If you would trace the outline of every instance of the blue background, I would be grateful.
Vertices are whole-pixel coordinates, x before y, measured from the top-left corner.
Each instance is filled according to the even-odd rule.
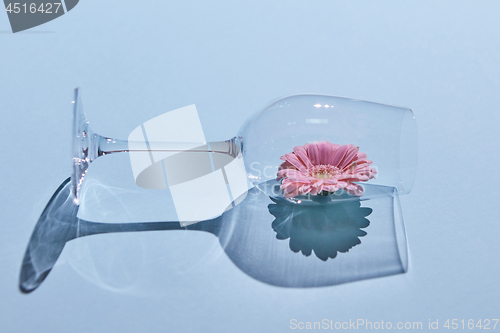
[[[499,177],[500,33],[498,18],[500,4],[495,1],[256,1],[152,1],[144,2],[83,0],[69,14],[23,33],[11,34],[7,14],[0,14],[0,167],[0,332],[200,332],[288,332],[291,318],[303,321],[366,319],[372,321],[422,321],[425,328],[428,320],[465,319],[499,318],[499,221],[497,209]],[[28,296],[20,293],[17,287],[20,265],[28,241],[39,214],[57,186],[70,174],[70,133],[72,89],[77,86],[83,87],[85,111],[96,132],[123,139],[139,124],[169,110],[196,103],[207,138],[213,141],[231,138],[248,116],[278,96],[307,92],[344,96],[410,107],[416,114],[419,130],[419,169],[413,192],[401,198],[410,248],[410,271],[406,274],[317,289],[288,289],[273,287],[254,280],[237,269],[224,255],[213,249],[218,241],[209,234],[190,235],[189,240],[195,249],[183,248],[184,257],[158,251],[157,242],[181,245],[184,234],[142,233],[134,239],[141,242],[143,253],[166,260],[150,274],[160,287],[158,293],[128,293],[85,278],[63,257],[40,288]],[[118,246],[122,235],[91,236],[81,242],[104,242],[110,246]],[[209,253],[206,261],[195,261],[196,253]],[[122,261],[129,271],[139,261]]]

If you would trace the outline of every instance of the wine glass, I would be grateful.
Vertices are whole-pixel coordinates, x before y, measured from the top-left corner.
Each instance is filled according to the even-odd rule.
[[[406,238],[398,195],[411,191],[416,167],[416,128],[414,115],[409,109],[350,99],[329,96],[308,94],[285,97],[274,101],[248,119],[236,136],[227,141],[207,143],[203,140],[191,142],[159,141],[133,141],[133,132],[127,140],[118,140],[95,134],[91,129],[82,109],[80,93],[76,88],[74,104],[73,145],[73,175],[60,186],[41,215],[33,233],[24,258],[20,278],[20,287],[25,293],[35,289],[45,278],[57,260],[65,244],[72,239],[98,233],[152,230],[203,230],[215,234],[227,255],[241,270],[261,281],[275,285],[297,287],[321,286],[406,272],[408,263]],[[151,166],[162,162],[166,155],[192,153],[196,160],[211,154],[213,169],[220,169],[239,159],[243,166],[242,176],[248,184],[249,198],[226,214],[205,219],[202,223],[184,225],[180,219],[157,217],[148,220],[144,215],[146,201],[140,201],[146,192],[137,193],[125,204],[121,202],[118,207],[109,207],[105,198],[96,191],[97,213],[94,218],[89,218],[88,209],[82,209],[88,202],[84,184],[96,180],[86,174],[97,158],[105,163],[104,155],[120,156],[118,152],[128,152],[131,157],[135,154],[157,155],[158,160],[151,159]],[[364,185],[364,194],[360,197],[349,195],[312,196],[298,199],[284,197],[276,178],[281,156],[292,151],[294,147],[321,140],[358,146],[373,160],[379,176]],[[369,221],[364,218],[369,215],[373,226],[369,230],[372,248],[359,251],[360,237],[364,238]],[[355,246],[357,250],[353,257],[337,256],[337,252],[343,253]],[[303,256],[294,256],[299,250],[307,257],[314,251],[318,260],[304,260]],[[139,214],[134,215],[128,204],[138,200]],[[159,210],[166,203],[160,199],[149,206]],[[272,240],[289,240],[289,249]],[[104,216],[114,216],[115,222],[103,221]],[[329,258],[336,258],[336,263],[324,264]],[[360,201],[370,200],[369,207]]]
[[[243,174],[249,186],[244,189],[256,187],[271,197],[278,199],[284,199],[296,204],[321,204],[341,201],[358,200],[356,196],[333,195],[320,201],[316,196],[303,197],[299,200],[285,197],[280,189],[280,182],[276,180],[277,172],[282,161],[280,157],[293,151],[294,147],[317,141],[326,141],[342,145],[351,144],[359,147],[373,162],[373,166],[378,172],[377,177],[363,185],[364,193],[360,199],[364,200],[392,194],[394,189],[400,194],[410,193],[413,184],[417,162],[416,146],[417,142],[415,118],[411,109],[352,99],[323,95],[305,94],[288,96],[271,102],[264,108],[253,115],[245,122],[236,136],[226,141],[208,143],[204,141],[192,142],[141,141],[125,140],[114,139],[94,133],[90,127],[83,111],[79,89],[75,89],[73,133],[73,156],[72,193],[75,203],[79,204],[82,186],[90,164],[99,157],[120,152],[137,153],[159,153],[162,158],[167,154],[187,152],[203,155],[212,154],[214,169],[220,168],[237,157],[242,158]]]

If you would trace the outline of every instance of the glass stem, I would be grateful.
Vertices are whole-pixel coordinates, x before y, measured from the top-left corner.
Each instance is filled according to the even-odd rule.
[[[213,142],[188,143],[174,142],[149,142],[147,143],[143,141],[135,142],[124,140],[114,139],[101,136],[95,135],[94,141],[95,145],[96,158],[103,155],[121,152],[141,152],[145,151],[158,152],[184,152],[184,151],[205,153],[209,152],[229,155],[236,157],[240,151],[235,138],[227,141]]]

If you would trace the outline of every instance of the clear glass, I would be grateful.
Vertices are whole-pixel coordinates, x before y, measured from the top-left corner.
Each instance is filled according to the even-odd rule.
[[[76,239],[94,234],[162,230],[205,231],[216,236],[221,248],[236,266],[248,275],[262,282],[285,287],[316,287],[406,272],[408,268],[408,253],[403,219],[398,196],[410,192],[413,185],[417,163],[417,141],[415,117],[410,109],[338,97],[306,94],[290,96],[274,101],[248,119],[234,138],[221,142],[149,142],[146,148],[144,142],[112,139],[93,133],[83,112],[79,89],[75,93],[73,133],[73,174],[57,190],[40,217],[31,238],[21,267],[20,288],[27,293],[38,287],[50,272],[66,244],[72,240],[67,259],[81,275],[98,284],[108,281],[106,288],[119,289],[113,282],[121,276],[132,276],[140,270],[117,272],[109,269],[89,272],[87,267],[94,267],[93,262],[111,255],[109,262],[118,254],[116,246],[105,243],[106,251],[79,250]],[[187,223],[178,217],[170,189],[149,189],[138,186],[134,180],[130,156],[135,153],[182,152],[194,153],[194,163],[184,165],[187,171],[195,173],[197,156],[205,158],[209,153],[213,170],[224,167],[227,161],[242,157],[244,168],[243,175],[249,186],[247,193],[231,198],[235,201],[216,216]],[[339,144],[353,144],[366,153],[378,172],[378,177],[362,184],[365,193],[360,197],[341,192],[325,196],[309,196],[300,200],[282,197],[276,177],[281,156],[292,151],[294,147],[321,140]],[[159,265],[157,261],[167,253],[177,256],[178,249],[161,241],[151,267],[141,265],[142,277],[149,277],[141,286],[156,295],[161,289],[163,279],[157,277],[172,271],[172,267]],[[195,192],[186,199],[192,210],[200,210],[193,198],[202,194]],[[127,249],[134,249],[135,238],[131,238]],[[152,165],[169,162],[165,160],[152,160]],[[134,281],[134,286],[141,285],[140,281]]]
[[[374,162],[372,166],[378,173],[376,178],[360,184],[365,190],[360,200],[364,200],[387,195],[394,188],[401,194],[409,193],[413,185],[417,164],[417,142],[415,117],[410,109],[345,98],[321,95],[304,94],[285,97],[273,102],[247,120],[235,137],[226,141],[208,144],[204,142],[150,142],[149,146],[158,151],[171,152],[185,151],[223,155],[234,157],[242,155],[249,186],[255,186],[273,198],[283,199],[276,176],[282,155],[292,152],[294,147],[317,141],[327,141],[339,144],[354,144]],[[73,151],[73,170],[72,180],[74,197],[77,203],[90,163],[100,156],[120,152],[147,151],[143,142],[134,142],[109,138],[93,133],[84,114],[78,89],[75,93]],[[317,200],[316,196],[302,196],[288,201],[298,204],[323,204],[338,200],[359,200],[356,196],[334,195]],[[114,173],[119,167],[112,167]],[[199,148],[192,150],[193,144]]]

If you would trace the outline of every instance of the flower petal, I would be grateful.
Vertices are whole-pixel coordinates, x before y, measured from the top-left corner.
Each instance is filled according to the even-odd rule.
[[[295,183],[291,183],[287,185],[289,186],[283,187],[283,184],[281,188],[284,190],[284,196],[288,198],[291,198],[296,196],[299,195],[299,186],[295,186],[297,185]]]
[[[344,181],[342,181],[338,180],[340,181],[336,184],[340,187],[338,188],[342,188],[342,189],[346,187],[348,184],[348,182]]]
[[[298,156],[293,153],[289,153],[285,155],[286,159],[286,161],[293,165],[295,167],[299,170],[304,172],[306,171],[306,167],[298,157]]]
[[[323,190],[323,183],[320,181],[312,185],[311,188],[310,193],[313,195],[315,195],[319,193]]]
[[[334,157],[336,153],[340,146],[339,144],[335,144],[329,143],[329,152],[327,152],[327,157],[324,164],[329,165],[334,165],[333,162]]]
[[[330,192],[334,192],[338,190],[338,186],[334,185],[324,185],[323,188],[323,190]]]
[[[328,178],[330,179],[325,179],[323,180],[324,184],[330,185],[334,185],[338,183],[338,179],[336,178]]]
[[[286,169],[278,172],[278,174],[281,178],[285,178],[290,181],[304,183],[308,183],[311,181],[312,177],[310,177],[297,170],[293,169]]]
[[[362,196],[364,192],[363,188],[359,185],[355,184],[348,184],[350,185],[346,186],[345,190],[349,193],[356,196]]]
[[[289,169],[291,168],[296,169],[292,164],[287,161],[286,161],[281,164],[280,165],[278,169],[279,170],[285,169]]]
[[[331,165],[338,167],[340,162],[341,162],[349,148],[348,145],[343,145],[339,147],[335,153],[334,157],[333,157]]]
[[[335,152],[332,146],[332,144],[326,141],[322,141],[317,143],[318,148],[319,150],[319,154],[320,158],[319,159],[320,164],[325,165],[329,165],[332,159],[333,159],[334,153]]]
[[[359,148],[353,145],[347,145],[348,147],[348,149],[345,154],[342,160],[338,165],[339,169],[343,169],[344,167],[348,166],[353,163],[355,158],[357,155]]]
[[[307,153],[307,150],[302,146],[295,146],[293,150],[295,154],[296,155],[297,155],[304,165],[308,168],[312,167],[313,165],[311,162]]]
[[[309,144],[307,148],[308,155],[313,165],[317,165],[321,164],[321,157],[319,148],[317,143],[315,142],[310,144]]]
[[[357,156],[357,160],[366,159],[367,159],[367,154],[362,152],[359,152],[358,150]]]

